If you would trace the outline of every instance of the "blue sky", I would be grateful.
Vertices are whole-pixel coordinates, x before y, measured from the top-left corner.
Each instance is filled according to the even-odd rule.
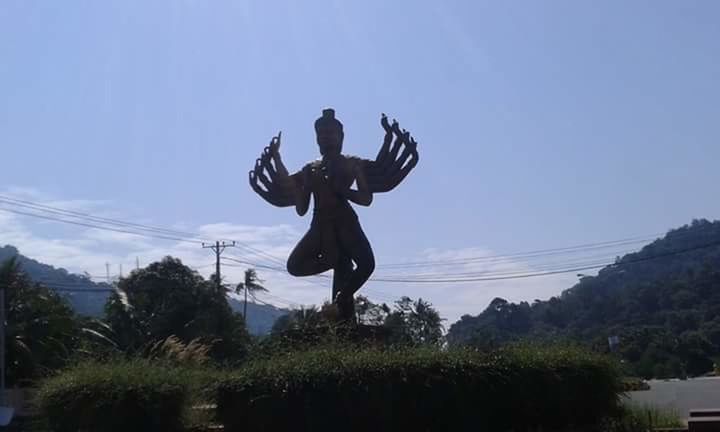
[[[381,142],[380,112],[394,116],[418,138],[421,164],[396,191],[377,197],[371,208],[358,210],[380,264],[427,257],[506,253],[602,241],[661,232],[699,217],[720,217],[716,188],[720,178],[720,53],[720,4],[712,1],[528,1],[506,2],[464,1],[326,1],[74,1],[52,2],[5,0],[0,7],[0,143],[3,149],[0,182],[4,192],[164,226],[181,226],[199,230],[285,233],[268,241],[281,257],[310,223],[290,210],[273,208],[251,192],[245,176],[261,150],[278,130],[283,130],[283,155],[290,170],[317,156],[312,124],[324,107],[333,106],[346,127],[346,152],[373,158]],[[19,249],[77,271],[98,272],[102,260],[123,261],[137,254],[177,250],[173,244],[148,244],[140,251],[131,243],[87,243],[96,233],[6,215],[0,243],[19,242]],[[499,285],[421,288],[395,285],[374,288],[392,297],[405,294],[430,298],[449,318],[480,311],[495,294],[512,299],[544,298],[569,286],[575,275]],[[304,302],[321,301],[324,289],[285,285],[275,291]],[[70,253],[49,254],[47,245],[82,241],[84,246]],[[277,279],[277,285],[295,282]]]

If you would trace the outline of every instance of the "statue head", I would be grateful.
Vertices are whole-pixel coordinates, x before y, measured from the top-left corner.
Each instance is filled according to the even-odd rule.
[[[332,108],[323,109],[322,116],[315,121],[316,139],[320,149],[320,153],[324,156],[336,155],[342,153],[342,146],[344,137],[343,126],[341,122],[335,118],[335,112]]]

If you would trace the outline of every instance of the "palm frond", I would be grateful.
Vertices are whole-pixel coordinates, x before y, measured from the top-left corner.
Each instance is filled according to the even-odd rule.
[[[88,328],[81,328],[81,332],[85,334],[89,335],[112,346],[116,348],[118,347],[117,343],[105,335],[95,330]]]

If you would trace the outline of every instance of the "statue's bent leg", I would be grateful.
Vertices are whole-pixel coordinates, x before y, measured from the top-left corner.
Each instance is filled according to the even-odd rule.
[[[322,246],[322,234],[319,227],[313,225],[292,251],[287,262],[287,271],[294,276],[308,276],[322,273],[331,269],[332,265],[328,263],[328,260],[324,259],[321,254]]]

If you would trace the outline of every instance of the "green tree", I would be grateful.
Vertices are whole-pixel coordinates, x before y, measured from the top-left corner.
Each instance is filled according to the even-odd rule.
[[[387,317],[390,314],[391,310],[385,303],[381,304],[377,304],[371,301],[366,297],[362,295],[358,295],[355,299],[355,309],[358,320],[358,323],[367,325],[380,326],[384,324]]]
[[[107,322],[113,330],[116,342],[124,351],[132,353],[146,349],[152,344],[174,335],[185,344],[197,340],[212,346],[210,354],[215,359],[239,359],[245,355],[249,337],[242,317],[231,310],[224,292],[218,292],[215,282],[206,280],[195,271],[184,265],[179,259],[168,257],[151,264],[143,269],[136,270],[118,282],[117,291],[111,295],[105,307]]]
[[[420,299],[414,301],[408,297],[404,296],[396,302],[394,309],[387,317],[385,321],[385,325],[390,328],[395,342],[400,343],[405,343],[413,345],[421,345],[440,346],[444,341],[442,319],[436,309],[434,309],[430,303]]]
[[[64,366],[80,342],[80,327],[73,311],[66,300],[53,291],[39,284],[33,282],[21,270],[16,260],[12,258],[0,265],[0,284],[5,290],[6,323],[6,348],[7,376],[9,384],[19,383],[45,375],[49,372]]]
[[[320,327],[325,328],[330,324],[330,319],[323,313],[321,309],[315,306],[309,306],[294,310],[278,319],[272,327],[271,334],[276,335],[284,335],[290,332],[305,334],[313,334],[317,333]]]

